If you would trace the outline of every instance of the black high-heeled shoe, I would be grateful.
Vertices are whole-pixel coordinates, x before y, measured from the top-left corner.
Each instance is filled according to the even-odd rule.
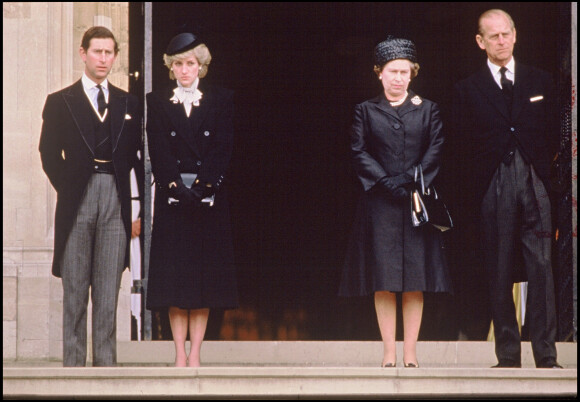
[[[404,367],[407,368],[418,368],[419,366],[418,362],[417,364],[413,363],[404,363]]]
[[[389,363],[391,362],[387,363],[386,364],[381,366],[383,368],[392,368],[396,367],[396,363]]]

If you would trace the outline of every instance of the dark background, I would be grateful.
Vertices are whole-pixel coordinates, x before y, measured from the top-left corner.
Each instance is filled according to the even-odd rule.
[[[422,96],[440,104],[444,125],[448,119],[453,84],[480,69],[486,58],[475,42],[478,16],[489,8],[502,8],[513,17],[517,28],[516,62],[534,65],[551,72],[561,88],[569,90],[570,66],[563,63],[570,52],[570,3],[164,3],[153,3],[153,89],[174,85],[161,58],[167,44],[175,34],[187,31],[201,36],[213,55],[206,80],[235,91],[235,147],[228,178],[241,307],[228,313],[212,312],[206,339],[380,340],[372,298],[344,299],[336,297],[345,250],[360,189],[350,163],[349,130],[355,105],[380,93],[382,89],[373,71],[373,47],[389,34],[414,40],[421,69],[409,88]],[[445,235],[455,291],[453,295],[426,294],[420,340],[440,340],[485,339],[490,324],[485,277],[476,257],[469,250],[475,247],[476,235],[458,227]],[[568,338],[572,324],[571,252],[556,247],[555,269],[560,319],[559,340]],[[131,62],[138,70],[142,62],[142,3],[131,3]],[[455,186],[445,180],[445,171],[453,166],[444,166],[439,182],[452,211]],[[559,194],[557,210],[569,211],[565,193]],[[131,91],[143,97],[142,80],[131,84]],[[157,323],[165,327],[156,338],[171,336],[166,323]],[[570,101],[569,92],[562,96],[562,110]],[[569,172],[565,163],[561,172]]]

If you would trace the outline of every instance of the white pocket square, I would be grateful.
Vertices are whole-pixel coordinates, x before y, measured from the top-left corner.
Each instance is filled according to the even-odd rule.
[[[530,102],[536,102],[542,100],[544,97],[541,95],[537,95],[539,96],[535,96],[530,98]]]
[[[131,115],[127,114],[126,113],[125,118],[126,120],[130,120],[132,118]]]

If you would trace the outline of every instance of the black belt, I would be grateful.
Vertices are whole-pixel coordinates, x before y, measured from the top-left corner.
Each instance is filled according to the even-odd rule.
[[[94,166],[94,171],[95,173],[99,173],[114,174],[114,167],[112,161],[107,161],[95,159],[93,160]]]

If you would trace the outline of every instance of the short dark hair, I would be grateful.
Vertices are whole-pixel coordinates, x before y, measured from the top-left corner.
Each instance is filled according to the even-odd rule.
[[[93,26],[87,30],[84,34],[82,39],[81,46],[85,51],[85,52],[89,50],[90,45],[90,41],[94,38],[111,38],[114,42],[114,51],[116,55],[119,51],[118,44],[112,32],[108,28],[101,26]]]

